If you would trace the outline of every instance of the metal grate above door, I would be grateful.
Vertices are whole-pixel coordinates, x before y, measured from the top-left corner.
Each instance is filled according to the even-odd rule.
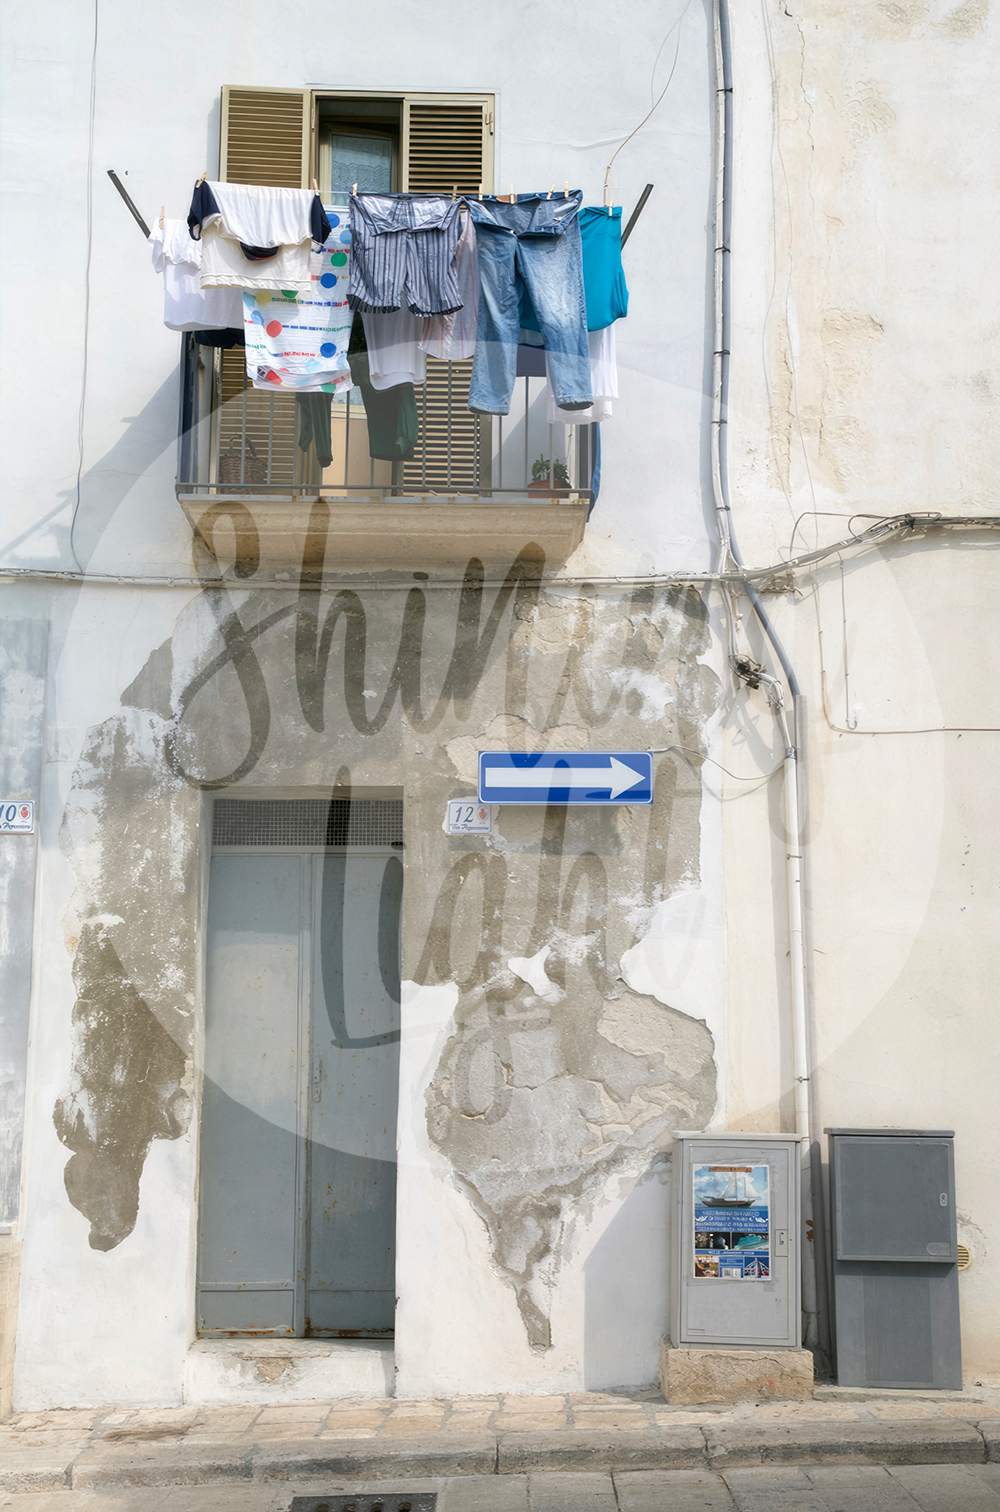
[[[215,800],[213,816],[213,846],[272,846],[320,848],[366,846],[388,846],[403,848],[403,801],[399,799],[243,799],[219,798]]]

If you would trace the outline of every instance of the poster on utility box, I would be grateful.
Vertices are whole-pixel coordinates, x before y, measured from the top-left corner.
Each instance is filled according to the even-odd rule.
[[[770,1274],[769,1169],[766,1165],[695,1165],[693,1170],[694,1226],[694,1277],[728,1280],[767,1280]]]

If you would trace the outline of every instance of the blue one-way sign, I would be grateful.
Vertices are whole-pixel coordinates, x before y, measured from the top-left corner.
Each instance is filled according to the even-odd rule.
[[[653,802],[652,782],[652,755],[648,752],[614,753],[601,752],[532,754],[508,752],[479,752],[479,802],[517,804],[649,804]]]

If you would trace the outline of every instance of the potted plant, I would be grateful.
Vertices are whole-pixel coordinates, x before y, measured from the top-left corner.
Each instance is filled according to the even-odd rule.
[[[569,487],[569,478],[567,469],[563,461],[557,458],[553,464],[541,455],[532,465],[532,480],[527,489],[532,493],[551,493],[553,486],[563,490]],[[550,481],[550,477],[554,477],[554,484]]]

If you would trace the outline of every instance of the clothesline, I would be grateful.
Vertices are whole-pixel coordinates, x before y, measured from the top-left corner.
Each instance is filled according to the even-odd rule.
[[[405,462],[419,440],[414,390],[426,381],[426,355],[452,361],[473,358],[466,403],[473,414],[509,415],[516,378],[534,374],[548,380],[548,423],[587,424],[610,420],[618,391],[614,324],[628,312],[628,294],[621,262],[621,207],[583,205],[582,190],[548,191],[507,195],[459,194],[351,193],[348,205],[324,208],[315,178],[309,189],[210,182],[202,176],[195,187],[187,224],[162,218],[151,238],[155,266],[165,274],[165,322],[213,345],[244,347],[248,380],[254,389],[294,393],[304,406],[299,444],[313,444],[322,463],[329,454],[330,397],[357,384],[365,401],[371,457]]]

